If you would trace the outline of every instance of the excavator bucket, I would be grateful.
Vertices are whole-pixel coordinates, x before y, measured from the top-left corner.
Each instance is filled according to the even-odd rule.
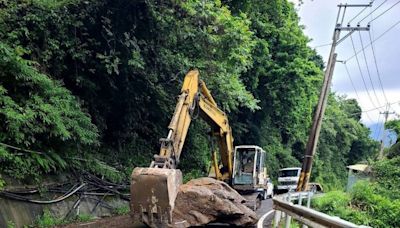
[[[131,178],[131,212],[135,221],[139,221],[144,223],[151,227],[168,227],[172,225],[172,212],[179,187],[182,183],[182,172],[178,169],[150,168],[134,168]]]

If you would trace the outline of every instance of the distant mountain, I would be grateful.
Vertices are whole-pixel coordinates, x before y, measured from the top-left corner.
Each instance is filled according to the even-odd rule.
[[[375,140],[380,141],[382,138],[383,134],[382,123],[375,123],[373,124],[367,125],[368,127],[371,131],[370,137]],[[390,130],[385,130],[387,134],[387,136],[385,142],[385,146],[388,147],[394,144],[397,138],[397,137],[396,133]]]

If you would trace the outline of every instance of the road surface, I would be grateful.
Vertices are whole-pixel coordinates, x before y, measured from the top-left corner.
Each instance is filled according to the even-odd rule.
[[[259,218],[273,209],[273,203],[272,199],[269,199],[262,201],[262,204],[260,208],[256,211],[257,215]],[[273,215],[269,215],[264,221],[264,227],[271,227],[272,221],[273,219]]]

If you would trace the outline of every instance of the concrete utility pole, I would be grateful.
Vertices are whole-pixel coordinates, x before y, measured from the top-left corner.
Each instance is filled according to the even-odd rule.
[[[313,121],[305,151],[301,174],[300,177],[297,188],[297,191],[305,191],[307,187],[311,173],[313,158],[317,147],[322,121],[326,107],[328,98],[337,55],[335,51],[337,45],[356,31],[369,31],[369,25],[366,27],[361,27],[358,25],[355,27],[351,27],[349,23],[346,27],[342,27],[347,7],[348,8],[361,7],[371,7],[372,3],[368,4],[339,4],[338,7],[339,7],[337,16],[336,20],[336,24],[333,35],[331,48],[330,53],[325,71],[323,83],[319,99],[314,115]],[[346,35],[340,38],[341,31],[349,31]],[[341,11],[343,8],[343,12]]]
[[[387,107],[387,111],[382,112],[379,113],[382,114],[383,114],[385,119],[384,121],[383,128],[383,135],[381,141],[380,149],[378,157],[378,160],[380,160],[385,156],[383,155],[384,149],[384,143],[386,139],[387,135],[386,131],[385,130],[385,125],[390,114],[395,114],[395,112],[390,112],[388,111],[389,109],[389,104]]]

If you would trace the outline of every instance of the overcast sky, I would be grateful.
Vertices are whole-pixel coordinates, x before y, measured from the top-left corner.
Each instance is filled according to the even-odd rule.
[[[377,38],[394,24],[398,23],[395,27],[373,43],[374,49],[383,89],[389,103],[396,103],[391,105],[391,111],[395,111],[400,115],[400,5],[400,1],[396,0],[374,0],[372,7],[366,9],[356,18],[350,24],[355,27],[359,21],[366,16],[365,20],[360,23],[360,26],[366,26],[368,22],[377,17],[371,24],[370,34],[373,40]],[[341,63],[337,63],[334,73],[332,90],[340,94],[346,94],[349,98],[353,98],[357,99],[363,111],[375,110],[363,113],[362,120],[366,125],[371,126],[375,131],[376,123],[381,123],[382,127],[383,115],[378,114],[385,108],[377,108],[385,105],[386,101],[383,94],[379,81],[378,74],[375,65],[371,47],[365,48],[366,62],[362,51],[357,55],[366,86],[364,85],[358,65],[355,57],[348,59],[355,54],[350,37],[340,44],[336,51],[338,55],[337,60],[348,60],[346,64],[355,87],[358,94],[358,98],[351,84],[345,66]],[[330,49],[330,45],[321,47],[317,47],[331,42],[338,9],[337,4],[342,3],[354,4],[359,3],[367,4],[371,1],[361,0],[345,0],[341,1],[337,0],[304,0],[304,3],[298,9],[301,22],[305,27],[305,32],[312,40],[309,45],[316,48],[319,54],[323,57],[326,63]],[[361,50],[361,39],[365,47],[370,43],[369,32],[363,31],[361,32],[354,32],[352,36],[356,51]],[[347,8],[344,23],[345,27],[349,20],[359,13],[363,8]],[[367,60],[371,78],[369,78],[366,63]],[[389,119],[400,118],[395,115],[391,115]],[[390,10],[378,17],[382,13],[392,6]],[[371,79],[375,90],[375,94],[372,88]],[[347,33],[342,32],[342,37]],[[380,4],[381,6],[375,10]],[[367,15],[374,11],[371,15]]]

